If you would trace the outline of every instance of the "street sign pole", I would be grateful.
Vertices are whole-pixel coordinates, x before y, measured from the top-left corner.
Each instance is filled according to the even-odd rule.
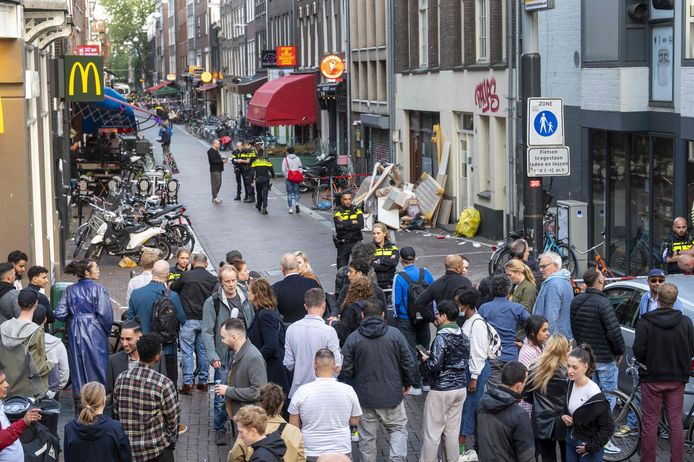
[[[521,55],[520,70],[521,74],[522,130],[523,135],[521,153],[523,159],[520,163],[521,177],[523,181],[524,225],[525,235],[530,237],[532,246],[536,255],[543,251],[543,212],[541,179],[527,176],[527,149],[528,135],[526,127],[528,126],[528,98],[541,96],[541,64],[540,53],[536,52],[525,52]],[[537,29],[533,30],[523,30],[523,36],[528,38],[533,34],[537,34]],[[523,25],[533,24],[533,19],[525,21]],[[537,13],[526,13],[527,17]],[[524,49],[526,44],[524,38]]]

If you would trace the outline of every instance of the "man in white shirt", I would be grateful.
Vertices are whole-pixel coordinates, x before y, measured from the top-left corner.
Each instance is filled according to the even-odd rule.
[[[135,289],[141,288],[149,284],[152,279],[152,269],[155,263],[158,259],[154,252],[148,251],[144,251],[140,259],[140,265],[142,269],[142,273],[139,275],[132,278],[128,283],[126,301],[126,306],[129,302],[130,296]]]
[[[334,452],[351,456],[351,445],[350,426],[357,426],[362,412],[356,393],[351,386],[338,382],[333,376],[335,369],[335,357],[331,349],[323,348],[316,353],[314,365],[317,378],[312,382],[302,385],[295,393],[288,408],[290,415],[289,423],[301,428],[304,439],[304,448],[308,462],[316,461],[319,456],[327,452]]]
[[[290,400],[301,385],[314,381],[316,377],[314,370],[314,358],[317,351],[323,348],[329,349],[334,354],[337,374],[342,364],[342,357],[339,346],[339,340],[335,329],[325,324],[323,317],[326,308],[325,295],[322,289],[318,288],[308,289],[304,295],[304,306],[308,315],[288,327],[286,334],[285,343],[285,354],[283,362],[284,366],[294,374],[289,395]]]

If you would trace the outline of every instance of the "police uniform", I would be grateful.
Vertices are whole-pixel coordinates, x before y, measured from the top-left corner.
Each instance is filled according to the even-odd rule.
[[[688,250],[694,245],[694,239],[688,231],[683,237],[679,237],[673,233],[671,235],[666,243],[662,261],[666,261],[666,258],[674,255],[678,255],[680,252]],[[678,274],[683,272],[678,266],[677,262],[666,263],[666,270],[667,274]]]
[[[246,149],[243,149],[238,158],[242,159],[251,161],[247,164],[242,164],[242,169],[241,171],[243,179],[244,184],[245,194],[244,202],[254,202],[255,191],[252,185],[252,170],[251,166],[257,157],[256,152],[254,148],[250,148]]]
[[[250,171],[251,173],[251,181],[255,181],[255,185],[257,190],[257,199],[256,208],[264,214],[267,214],[267,200],[270,183],[270,177],[274,178],[275,174],[272,163],[265,158],[256,158],[251,165]]]
[[[376,246],[376,250],[374,253],[374,258],[371,264],[376,274],[379,287],[383,289],[388,289],[392,288],[392,285],[398,263],[399,263],[399,249],[387,239],[384,242],[383,247]]]
[[[333,238],[337,251],[337,269],[341,268],[349,263],[349,259],[352,248],[358,242],[363,240],[362,230],[364,226],[364,222],[363,213],[361,209],[353,205],[348,208],[340,204],[336,209],[334,215],[334,221],[336,233]]]
[[[237,162],[241,157],[242,150],[236,149],[232,151],[231,157],[231,161],[234,167],[234,172],[236,181],[237,189],[237,194],[234,200],[241,200],[242,185],[243,181],[242,176],[242,165],[237,163]]]

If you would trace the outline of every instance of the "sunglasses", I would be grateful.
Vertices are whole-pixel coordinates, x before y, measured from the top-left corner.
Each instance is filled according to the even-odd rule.
[[[661,277],[655,277],[649,279],[649,282],[654,283],[663,283],[665,282],[665,278]]]

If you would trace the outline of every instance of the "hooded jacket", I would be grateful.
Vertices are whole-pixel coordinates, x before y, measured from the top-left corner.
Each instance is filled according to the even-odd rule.
[[[430,384],[432,390],[445,391],[461,389],[467,386],[466,374],[469,368],[470,348],[470,340],[455,323],[451,322],[440,326],[432,345],[429,358],[425,361],[425,365],[430,374]]]
[[[63,449],[65,462],[88,460],[103,462],[132,462],[131,446],[128,438],[124,431],[121,423],[101,414],[93,424],[80,424],[76,418],[66,424]]]
[[[285,443],[277,432],[273,432],[251,446],[253,449],[253,453],[248,462],[282,462],[286,449]]]
[[[478,406],[477,413],[478,456],[480,461],[511,462],[531,462],[535,460],[534,436],[526,411],[517,404],[520,399],[518,394],[504,386],[501,386],[484,395]]]
[[[574,296],[573,289],[570,280],[570,274],[566,269],[562,268],[556,272],[547,277],[543,282],[540,291],[537,296],[533,310],[533,315],[544,316],[548,321],[550,334],[561,333],[569,339],[573,339],[570,320],[570,306]]]
[[[203,307],[202,326],[201,330],[207,357],[210,364],[220,359],[223,365],[227,366],[229,354],[229,349],[221,342],[220,329],[222,324],[227,318],[238,317],[238,314],[233,316],[222,288],[220,285],[217,291],[212,294],[205,302]],[[242,315],[248,330],[254,316],[254,311],[252,306],[248,300],[245,290],[237,285],[237,293],[240,299]],[[216,312],[215,305],[215,301],[219,309],[219,313]]]
[[[42,390],[43,395],[48,389],[48,375],[54,365],[46,359],[46,349],[43,329],[33,322],[13,318],[0,325],[0,341],[3,347],[9,350],[13,350],[17,347],[23,345],[30,355],[36,369],[35,373],[41,378]],[[31,372],[26,370],[26,366],[21,364],[18,377],[9,377],[12,372],[7,371],[10,385],[8,396],[18,395],[25,396],[34,396],[37,391],[32,387]],[[31,390],[29,394],[19,393],[25,390]]]
[[[584,343],[590,344],[595,354],[596,362],[610,362],[615,361],[615,356],[624,354],[625,348],[623,336],[613,306],[601,290],[587,287],[586,291],[576,296],[571,303],[571,328],[578,345]]]
[[[363,320],[360,327],[347,338],[342,351],[343,356],[342,375],[347,378],[354,378],[354,388],[362,408],[372,409],[381,408],[392,408],[400,404],[403,399],[403,388],[411,386],[414,382],[413,371],[415,366],[414,359],[409,346],[404,336],[398,329],[388,326],[382,317],[371,316]]]
[[[70,373],[66,347],[60,339],[50,334],[45,333],[44,337],[45,343],[46,357],[54,366],[50,372],[48,378],[48,386],[50,391],[56,393],[65,387],[69,381]]]
[[[606,445],[610,440],[614,431],[614,422],[609,404],[604,394],[601,392],[595,395],[575,410],[572,416],[573,424],[569,429],[574,438],[585,442],[586,451],[589,453],[595,453]],[[564,413],[569,415],[568,408],[570,397],[575,382],[569,381],[565,398],[564,407],[565,405]]]
[[[669,308],[659,308],[646,314],[639,320],[633,345],[633,350],[636,360],[646,367],[639,370],[639,378],[641,382],[677,382],[688,383],[691,369],[691,359],[694,355],[694,329],[691,319],[678,310]]]
[[[278,415],[274,416],[269,416],[266,429],[266,435],[275,434],[279,433],[280,426],[284,425],[280,435],[286,447],[286,451],[284,454],[284,462],[305,462],[306,458],[304,448],[303,436],[300,429],[288,423],[281,417],[281,416]],[[248,448],[239,437],[237,438],[232,449],[228,454],[227,462],[245,462],[250,459],[253,452],[253,448]]]
[[[293,153],[289,153],[282,161],[281,165],[283,175],[286,179],[288,170],[300,170],[302,166],[301,160],[297,155]]]
[[[4,281],[0,281],[0,323],[19,315],[20,311],[17,300],[19,292],[14,285]]]

